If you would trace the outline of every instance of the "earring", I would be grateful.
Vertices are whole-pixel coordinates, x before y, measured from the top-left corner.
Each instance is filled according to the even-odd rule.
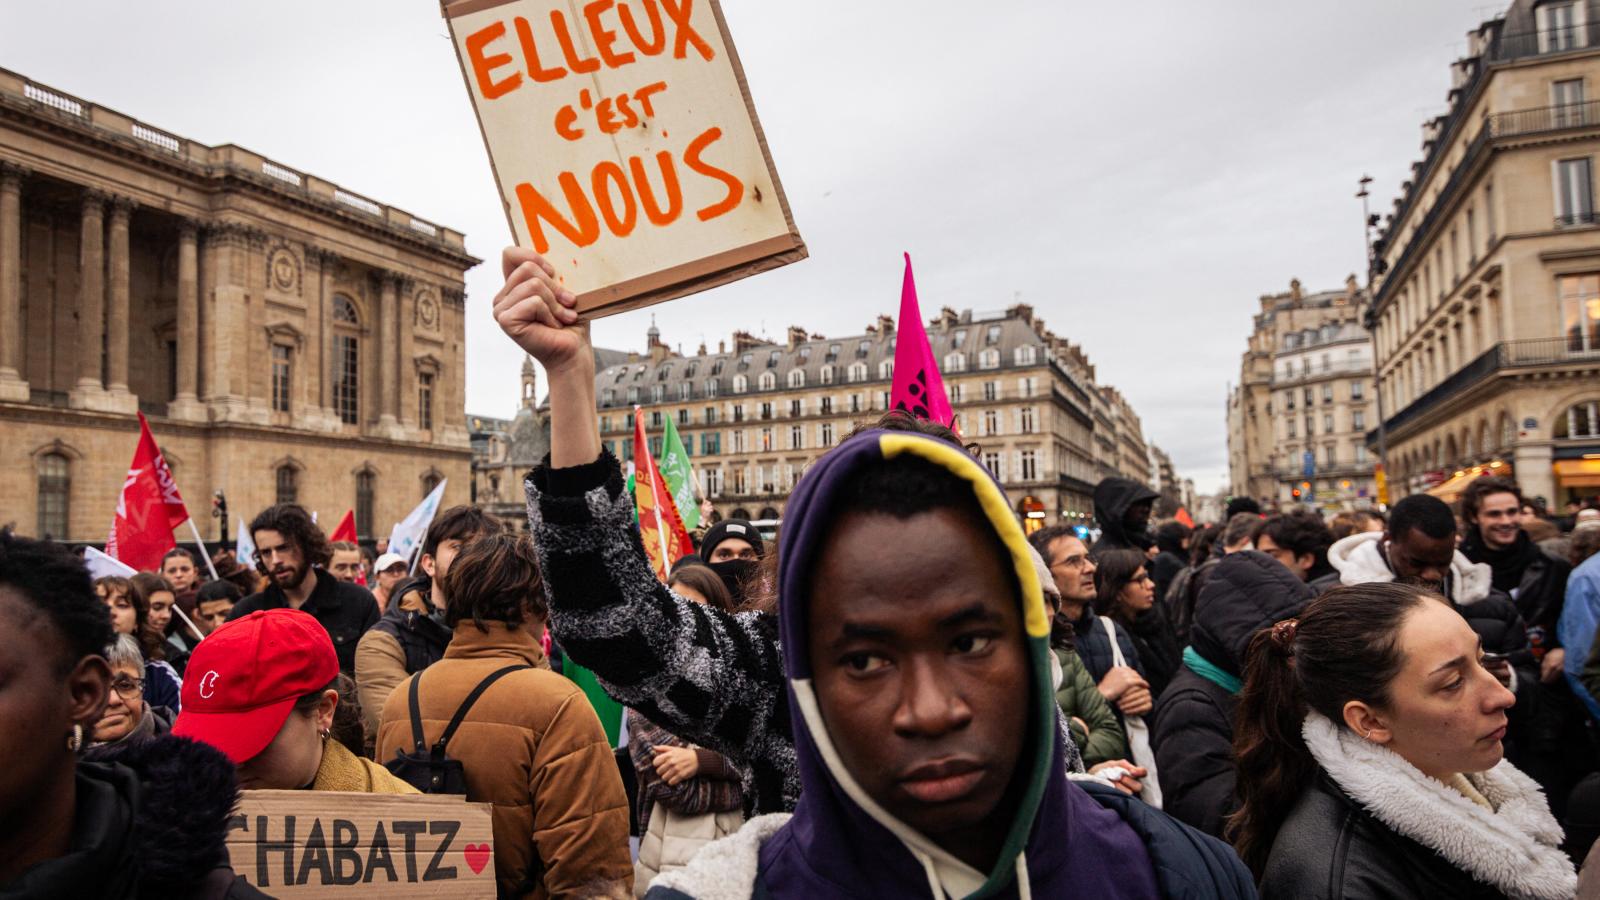
[[[74,724],[68,736],[67,743],[68,749],[74,754],[78,753],[82,746],[83,742],[83,726],[80,724]]]

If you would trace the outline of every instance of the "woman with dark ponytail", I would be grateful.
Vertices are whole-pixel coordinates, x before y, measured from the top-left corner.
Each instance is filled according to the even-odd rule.
[[[1435,595],[1411,586],[1378,583],[1334,589],[1310,604],[1302,615],[1259,632],[1251,643],[1235,734],[1240,809],[1228,828],[1237,851],[1261,881],[1262,898],[1570,898],[1577,887],[1572,863],[1559,849],[1563,835],[1535,782],[1503,760],[1501,741],[1514,697],[1484,666],[1480,640],[1461,615]]]

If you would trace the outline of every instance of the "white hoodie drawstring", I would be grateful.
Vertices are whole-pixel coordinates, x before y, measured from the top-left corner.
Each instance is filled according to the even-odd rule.
[[[1019,900],[1032,900],[1031,885],[1028,875],[1025,852],[1020,850],[1016,858],[1016,877]]]

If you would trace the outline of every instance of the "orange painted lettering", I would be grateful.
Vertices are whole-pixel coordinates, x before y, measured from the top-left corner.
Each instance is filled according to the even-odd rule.
[[[654,116],[655,112],[649,98],[654,94],[666,90],[668,85],[664,82],[657,82],[638,89],[633,93],[633,98],[641,104],[646,116]]]
[[[514,17],[514,26],[517,32],[530,77],[537,82],[546,83],[562,79],[568,73],[562,68],[546,69],[542,67],[530,24],[524,17]]]
[[[612,46],[617,40],[617,33],[607,29],[599,20],[599,16],[614,5],[614,0],[595,0],[583,7],[583,15],[588,25],[601,59],[607,67],[617,68],[636,61],[632,53],[612,53]]]
[[[655,0],[644,0],[643,4],[649,19],[652,36],[651,42],[645,42],[638,28],[631,7],[625,3],[618,7],[621,24],[629,39],[640,52],[648,56],[658,55],[665,47],[666,37]]]
[[[742,200],[743,186],[741,181],[733,175],[701,160],[701,153],[723,135],[720,128],[712,127],[691,142],[685,150],[685,163],[688,168],[700,174],[722,182],[728,187],[728,195],[722,200],[697,212],[698,218],[704,222],[727,213],[736,208]]]
[[[581,139],[585,133],[583,129],[574,126],[578,115],[571,105],[561,107],[557,114],[555,121],[555,129],[559,136],[570,141]]]
[[[662,5],[668,16],[676,27],[676,33],[673,58],[682,59],[686,57],[687,44],[692,43],[707,62],[715,58],[712,49],[694,29],[691,23],[693,0],[662,0]]]
[[[551,10],[550,18],[565,60],[571,71],[575,73],[592,73],[600,68],[600,62],[592,57],[580,57],[575,49],[572,37],[567,25],[565,17],[559,10]]]
[[[511,62],[512,56],[502,53],[485,57],[484,52],[487,45],[505,35],[506,29],[503,22],[496,22],[468,36],[464,42],[480,92],[486,100],[493,100],[519,87],[522,79],[521,73],[514,73],[499,82],[493,82],[491,73],[494,69]]]
[[[659,226],[671,224],[681,215],[683,204],[682,194],[671,153],[662,150],[655,156],[662,173],[668,205],[664,210],[659,206],[653,189],[650,184],[643,161],[636,156],[630,158],[630,167],[638,196],[646,216],[652,224]]]
[[[542,254],[549,253],[550,244],[541,223],[546,220],[565,238],[578,247],[587,247],[599,238],[599,224],[593,208],[572,172],[562,172],[558,179],[572,212],[573,220],[569,222],[547,199],[528,183],[518,184],[515,190],[536,251]]]
[[[617,237],[627,237],[637,224],[637,208],[633,192],[621,167],[610,161],[603,161],[595,166],[592,173],[592,187],[602,215],[610,231]],[[619,190],[624,204],[624,214],[619,218],[614,207],[611,183]]]

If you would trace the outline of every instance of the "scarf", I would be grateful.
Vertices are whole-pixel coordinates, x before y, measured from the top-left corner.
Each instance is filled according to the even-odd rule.
[[[1492,549],[1482,539],[1478,528],[1469,526],[1468,532],[1461,545],[1461,552],[1470,560],[1489,565],[1492,571],[1492,583],[1494,588],[1509,594],[1520,585],[1522,577],[1528,566],[1537,560],[1541,552],[1524,531],[1519,531],[1515,543],[1503,549]]]
[[[1201,656],[1191,645],[1183,650],[1183,663],[1192,671],[1223,688],[1232,695],[1237,695],[1242,689],[1243,683],[1241,678],[1228,672]]]
[[[1476,880],[1518,900],[1562,900],[1574,896],[1578,880],[1572,863],[1559,847],[1564,837],[1537,783],[1504,760],[1489,771],[1459,775],[1487,802],[1481,805],[1460,789],[1425,775],[1392,750],[1366,741],[1317,713],[1310,712],[1301,731],[1311,755],[1338,787],[1388,829],[1416,841]]]

